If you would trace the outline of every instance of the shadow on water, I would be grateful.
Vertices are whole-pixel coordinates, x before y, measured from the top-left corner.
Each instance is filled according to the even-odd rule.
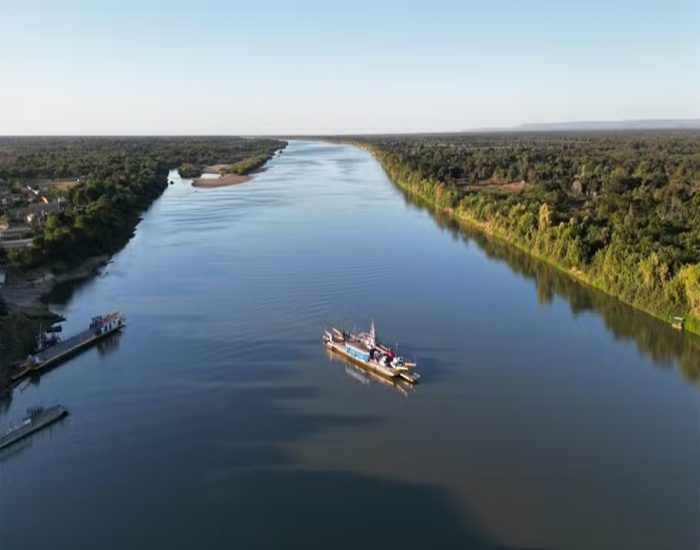
[[[66,426],[70,421],[69,416],[65,416],[36,432],[19,440],[11,445],[0,450],[0,464],[6,462],[10,461],[25,451],[31,449],[35,440],[39,438],[52,438],[55,432],[64,430]],[[6,425],[0,424],[0,433],[7,429],[10,424],[16,424],[22,420],[19,418],[14,418],[11,422]]]
[[[237,547],[255,549],[280,548],[355,549],[359,547],[469,549],[505,548],[487,535],[457,507],[444,490],[422,484],[405,482],[340,470],[308,470],[292,450],[295,443],[323,431],[374,425],[380,419],[363,413],[320,414],[301,411],[298,403],[319,397],[320,388],[291,385],[290,369],[282,368],[263,384],[247,381],[247,368],[230,370],[226,380],[194,387],[198,377],[193,374],[166,383],[165,394],[147,412],[140,410],[125,416],[138,430],[108,426],[101,436],[112,450],[123,449],[112,459],[124,475],[101,476],[102,466],[94,469],[96,458],[108,459],[103,449],[87,445],[81,452],[79,463],[61,468],[62,483],[69,487],[71,497],[58,507],[43,491],[33,495],[33,514],[23,514],[21,505],[8,511],[5,520],[10,527],[3,537],[9,547],[44,548],[52,545],[75,548],[118,548],[135,547],[194,548]],[[12,485],[7,498],[20,498],[21,487]],[[31,529],[36,517],[42,517],[42,529]],[[382,449],[377,448],[377,460],[382,460]]]
[[[366,386],[370,386],[374,384],[384,386],[392,389],[407,397],[413,392],[417,390],[417,386],[411,384],[401,380],[396,380],[384,378],[327,349],[326,348],[325,353],[327,358],[330,363],[336,363],[343,366],[344,371],[347,376]]]
[[[115,353],[119,350],[120,342],[122,335],[122,331],[117,331],[103,338],[96,343],[96,348],[99,355],[103,358]]]
[[[485,234],[465,223],[461,223],[445,212],[436,209],[421,199],[402,190],[402,194],[407,205],[428,211],[438,226],[456,238],[466,243],[474,242],[489,258],[504,263],[513,273],[535,282],[538,302],[543,306],[550,304],[556,295],[565,298],[574,316],[591,311],[599,316],[616,339],[635,342],[638,350],[650,358],[658,366],[678,367],[685,379],[696,383],[700,377],[700,338],[690,333],[674,331],[667,324],[628,305],[594,288],[583,285],[559,270],[506,243]]]
[[[83,277],[72,279],[58,283],[53,288],[49,296],[49,301],[52,303],[64,305],[69,303],[77,291],[92,284],[98,279],[106,275],[106,271],[100,271],[99,273]]]

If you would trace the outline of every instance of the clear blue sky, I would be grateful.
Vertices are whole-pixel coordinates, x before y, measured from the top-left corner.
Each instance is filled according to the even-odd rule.
[[[700,0],[453,0],[364,0],[138,1],[124,0],[74,1],[0,0],[2,51],[0,58],[0,134],[133,133],[308,133],[444,131],[548,121],[650,118],[700,118]]]

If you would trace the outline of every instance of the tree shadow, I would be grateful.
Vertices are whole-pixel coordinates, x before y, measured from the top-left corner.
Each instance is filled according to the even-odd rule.
[[[534,280],[538,302],[546,308],[557,295],[566,300],[574,316],[589,312],[598,315],[616,339],[634,342],[638,350],[651,359],[657,365],[676,365],[686,380],[695,383],[700,379],[700,337],[689,333],[674,331],[665,323],[620,301],[595,288],[582,284],[565,273],[510,245],[457,220],[446,212],[436,209],[418,197],[401,190],[406,203],[429,212],[437,225],[455,239],[467,243],[474,243],[491,259],[501,262],[509,268],[511,272],[527,280]]]

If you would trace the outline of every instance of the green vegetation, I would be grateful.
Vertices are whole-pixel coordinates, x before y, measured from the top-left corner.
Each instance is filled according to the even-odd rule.
[[[25,358],[35,346],[35,341],[40,322],[20,312],[8,312],[3,303],[0,309],[0,396],[9,385],[11,372],[10,366],[12,362]]]
[[[413,204],[429,211],[439,227],[452,233],[453,237],[467,242],[476,242],[481,250],[490,258],[505,262],[511,271],[534,281],[537,301],[542,304],[552,303],[556,295],[565,299],[573,315],[592,311],[596,313],[616,339],[627,340],[635,343],[638,350],[659,364],[664,365],[675,362],[685,378],[691,381],[700,380],[700,338],[686,333],[661,329],[661,321],[654,317],[636,314],[634,308],[621,301],[612,299],[605,293],[589,285],[582,284],[568,273],[540,260],[535,256],[501,239],[493,237],[470,222],[456,217],[446,209],[439,209],[415,194],[402,190],[405,198]]]
[[[129,240],[142,212],[166,189],[168,169],[186,166],[199,176],[203,165],[221,163],[258,162],[285,146],[285,142],[269,139],[246,139],[232,137],[142,138],[0,138],[0,177],[8,182],[12,191],[21,192],[20,182],[37,179],[80,179],[80,183],[64,191],[56,189],[51,191],[67,200],[62,211],[50,214],[44,223],[35,227],[34,247],[27,249],[0,250],[0,265],[7,264],[13,269],[48,268],[60,270],[75,265],[91,256],[114,253]],[[0,389],[8,383],[11,362],[24,358],[34,346],[39,321],[18,311],[10,311],[0,298]]]
[[[58,268],[77,263],[89,256],[114,252],[130,238],[141,214],[166,187],[168,170],[177,166],[202,166],[206,164],[240,162],[267,157],[286,145],[282,141],[267,139],[248,139],[229,137],[174,138],[144,137],[137,138],[0,138],[0,177],[10,181],[35,178],[80,178],[82,182],[66,191],[67,206],[62,212],[52,213],[34,235],[34,248],[10,251],[9,260],[14,267],[25,268],[47,265]]]
[[[263,166],[269,159],[269,155],[260,155],[252,157],[246,158],[232,164],[225,169],[223,173],[243,175],[247,174]]]
[[[432,136],[363,138],[362,143],[372,151],[398,185],[438,207],[566,271],[573,276],[658,317],[668,320],[676,315],[686,317],[686,329],[700,334],[700,132],[648,132],[640,133],[517,134],[480,136]]]
[[[181,177],[186,178],[192,178],[199,177],[202,173],[202,167],[188,162],[182,164],[178,167],[178,171]]]

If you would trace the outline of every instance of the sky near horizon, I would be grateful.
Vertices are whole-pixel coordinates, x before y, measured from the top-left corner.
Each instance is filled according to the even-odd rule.
[[[535,122],[661,118],[700,118],[700,0],[401,0],[356,0],[341,2],[310,0],[200,1],[182,0],[22,1],[0,0],[0,24],[3,46],[0,55],[0,135],[29,134],[275,134],[452,131]]]

